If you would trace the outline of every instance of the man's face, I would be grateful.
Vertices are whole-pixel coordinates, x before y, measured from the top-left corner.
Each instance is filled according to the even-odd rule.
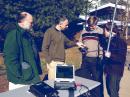
[[[31,29],[32,27],[33,21],[33,17],[31,15],[27,15],[23,21],[23,28],[27,30]]]
[[[96,26],[97,25],[89,25],[90,30],[95,30]]]
[[[61,23],[60,22],[60,26],[61,30],[66,30],[64,29],[68,28],[68,20],[67,19]]]

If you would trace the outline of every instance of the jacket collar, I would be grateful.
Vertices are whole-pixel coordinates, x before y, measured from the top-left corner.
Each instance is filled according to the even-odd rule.
[[[32,34],[28,31],[22,28],[17,24],[19,23],[16,23],[16,26],[19,31],[22,35],[29,36]]]
[[[16,27],[22,35],[23,34],[26,32],[26,30],[25,30],[18,25],[18,23],[16,23]]]

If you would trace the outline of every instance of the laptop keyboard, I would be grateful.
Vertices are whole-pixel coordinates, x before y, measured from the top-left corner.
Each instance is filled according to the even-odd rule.
[[[54,82],[54,88],[60,90],[66,90],[71,89],[75,90],[76,88],[75,82]]]

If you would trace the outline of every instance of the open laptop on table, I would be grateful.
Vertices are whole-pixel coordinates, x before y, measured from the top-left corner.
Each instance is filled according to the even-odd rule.
[[[54,88],[60,90],[69,90],[70,89],[75,90],[76,89],[75,80],[75,75],[74,66],[72,65],[61,64],[57,64],[57,65],[55,69],[55,75]]]

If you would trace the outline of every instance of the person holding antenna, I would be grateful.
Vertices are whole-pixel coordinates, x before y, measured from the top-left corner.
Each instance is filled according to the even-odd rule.
[[[104,45],[105,55],[104,53],[105,57],[104,56],[105,64],[104,69],[106,80],[106,85],[107,91],[110,97],[119,97],[120,82],[123,75],[125,63],[127,50],[127,46],[126,42],[122,39],[121,40],[120,35],[117,28],[116,24],[113,24],[112,32],[111,33],[112,22],[107,22],[109,23],[105,24],[104,29],[104,34],[106,43],[103,43],[107,45]],[[109,37],[111,37],[110,44],[111,45],[108,45]],[[108,48],[110,49],[107,49]]]

